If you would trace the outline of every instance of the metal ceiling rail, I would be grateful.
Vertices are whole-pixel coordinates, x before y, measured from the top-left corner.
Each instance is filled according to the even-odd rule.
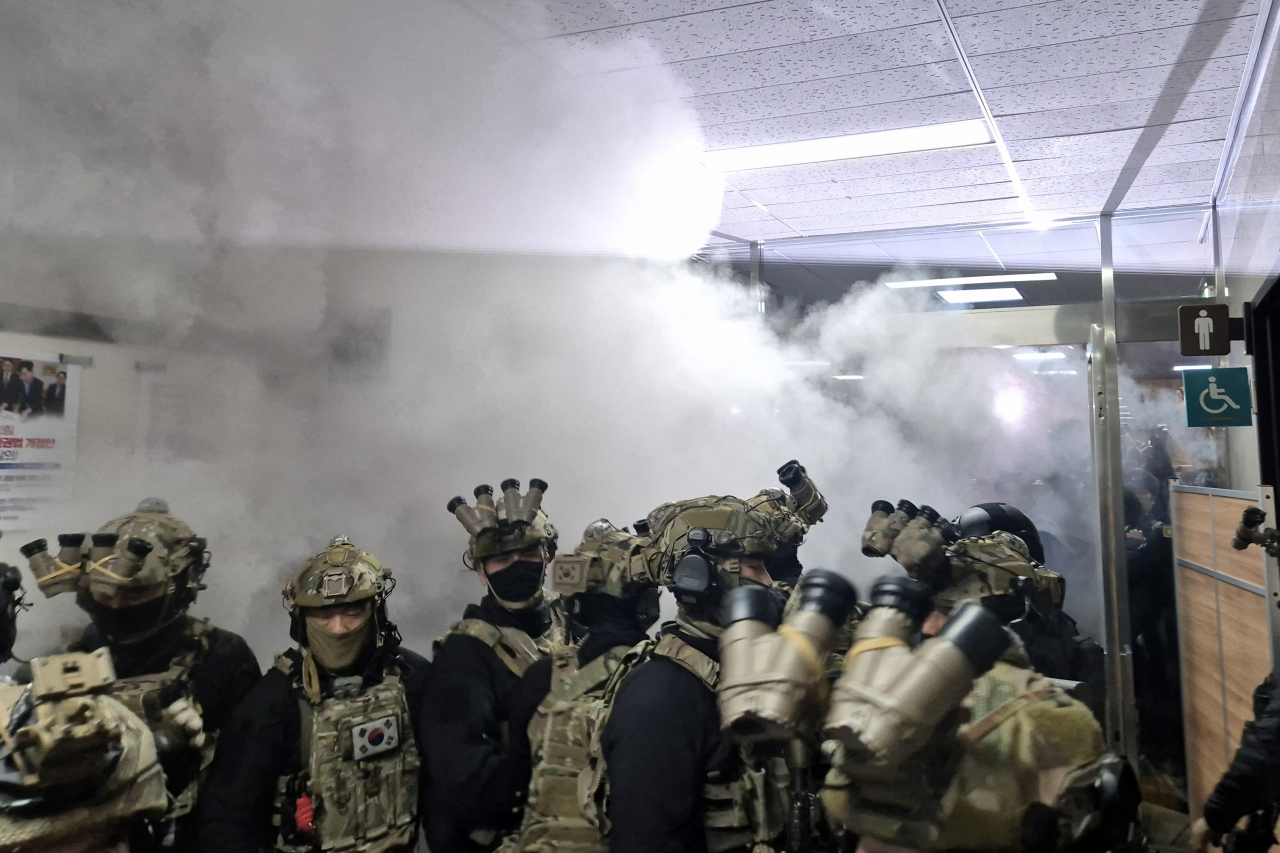
[[[983,115],[1015,192],[1021,201],[1025,211],[1030,216],[1035,215],[1036,211],[1025,188],[1020,179],[1008,148],[985,96],[943,0],[936,0],[940,17],[955,51],[960,64]]]
[[[1246,60],[1241,83],[1233,109],[1214,181],[1210,199],[1211,204],[1216,205],[1220,202],[1226,190],[1240,153],[1268,66],[1268,60],[1274,48],[1280,23],[1280,5],[1273,0],[1261,0],[1252,41]]]

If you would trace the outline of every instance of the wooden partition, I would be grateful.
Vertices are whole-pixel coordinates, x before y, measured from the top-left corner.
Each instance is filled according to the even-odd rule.
[[[1242,552],[1231,549],[1231,540],[1244,508],[1259,503],[1257,494],[1178,486],[1171,493],[1181,661],[1181,674],[1190,807],[1193,817],[1199,816],[1202,806],[1236,750],[1246,721],[1252,719],[1252,691],[1272,667],[1263,552],[1254,545]]]

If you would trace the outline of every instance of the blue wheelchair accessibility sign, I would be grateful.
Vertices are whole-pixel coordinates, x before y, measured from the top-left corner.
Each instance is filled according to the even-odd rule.
[[[1214,368],[1209,370],[1183,371],[1183,384],[1188,426],[1195,427],[1226,426],[1251,426],[1251,394],[1247,368]]]

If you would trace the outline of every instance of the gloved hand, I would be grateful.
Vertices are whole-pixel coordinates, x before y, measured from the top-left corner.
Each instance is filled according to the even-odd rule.
[[[1221,846],[1221,838],[1208,825],[1202,816],[1194,822],[1190,829],[1190,849],[1195,853],[1207,853],[1211,848],[1217,848]]]
[[[204,744],[205,740],[202,717],[191,701],[186,698],[182,698],[169,705],[163,712],[164,719],[184,733],[191,748],[199,750]]]

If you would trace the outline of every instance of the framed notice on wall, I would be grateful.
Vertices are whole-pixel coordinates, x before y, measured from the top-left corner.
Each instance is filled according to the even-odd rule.
[[[25,530],[40,526],[42,510],[50,503],[69,497],[73,486],[81,370],[79,366],[62,364],[56,354],[0,351],[0,531]]]

